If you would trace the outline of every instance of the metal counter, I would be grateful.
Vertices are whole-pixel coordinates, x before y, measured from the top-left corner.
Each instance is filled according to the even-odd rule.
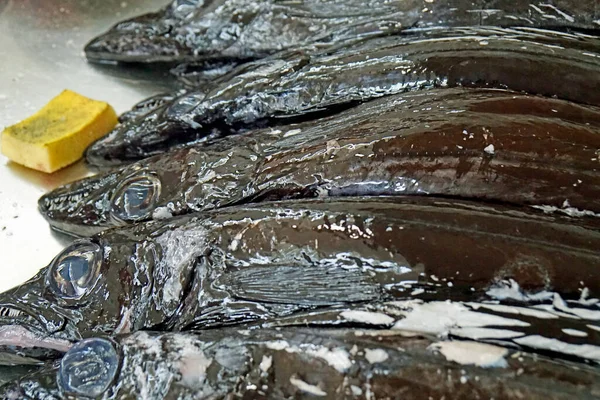
[[[136,101],[165,90],[172,84],[165,71],[158,72],[148,67],[102,66],[87,64],[82,48],[91,39],[122,19],[157,9],[166,4],[169,0],[0,0],[0,130],[21,120],[34,113],[64,89],[69,89],[94,99],[106,101],[119,113],[129,109]],[[71,239],[51,233],[47,223],[37,211],[37,199],[44,193],[62,184],[90,174],[83,162],[52,174],[41,173],[16,165],[0,155],[0,292],[26,280],[47,264]]]

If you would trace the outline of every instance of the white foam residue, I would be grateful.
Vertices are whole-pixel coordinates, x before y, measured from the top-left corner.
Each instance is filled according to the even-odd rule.
[[[583,319],[592,320],[596,321],[600,320],[600,311],[595,310],[591,310],[583,308],[570,307],[561,297],[558,293],[555,293],[553,301],[553,307],[562,312],[575,315]]]
[[[585,325],[589,328],[593,330],[595,330],[600,332],[600,326],[598,326],[587,324],[589,325]]]
[[[131,344],[140,348],[144,350],[144,352],[151,356],[155,357],[159,357],[162,352],[162,348],[160,342],[156,337],[152,337],[145,332],[141,331],[138,331],[124,339],[122,344]]]
[[[485,328],[469,327],[471,328],[462,328],[452,329],[448,332],[454,336],[475,340],[488,339],[510,339],[525,336],[525,334],[521,332],[512,330],[501,329]]]
[[[395,319],[385,314],[376,312],[360,311],[349,310],[341,313],[340,316],[345,319],[349,321],[362,323],[374,325],[390,325],[394,323]]]
[[[581,210],[577,208],[573,207],[567,207],[559,208],[555,206],[545,205],[534,205],[530,207],[532,207],[540,210],[547,214],[551,214],[557,212],[563,213],[569,216],[574,217],[582,217],[587,216],[596,217],[600,217],[600,214],[589,210]]]
[[[353,385],[351,385],[350,388],[353,394],[353,395],[358,396],[362,395],[363,392],[361,388],[357,386]]]
[[[172,213],[171,213],[167,207],[158,207],[153,211],[152,215],[152,219],[155,220],[163,220],[168,219],[173,217]]]
[[[508,354],[508,350],[504,348],[488,344],[465,341],[445,341],[432,344],[430,348],[438,351],[449,361],[465,365],[474,365],[486,368],[504,368],[508,366],[507,362],[504,357]]]
[[[492,287],[486,291],[486,294],[494,299],[501,300],[511,299],[525,302],[528,301],[538,301],[549,300],[553,298],[554,294],[553,292],[543,291],[537,293],[531,294],[524,293],[517,282],[510,278],[508,281],[501,281],[496,286]]]
[[[577,302],[581,304],[582,305],[588,306],[596,304],[600,302],[600,299],[594,298],[589,298],[589,294],[590,294],[589,290],[587,287],[583,288],[581,293],[580,298]]]
[[[556,319],[559,317],[554,314],[539,310],[525,307],[521,307],[504,305],[498,304],[476,303],[466,303],[471,307],[476,310],[481,307],[489,310],[503,313],[507,313],[526,316],[533,317],[541,319]]]
[[[365,357],[369,363],[373,364],[376,363],[380,363],[386,361],[389,357],[386,351],[382,349],[365,349]]]
[[[352,366],[352,361],[351,363],[350,357],[347,351],[342,348],[335,348],[330,350],[326,347],[320,346],[316,348],[309,348],[304,350],[303,352],[309,355],[320,358],[327,362],[331,366],[340,372],[344,372]],[[299,348],[292,347],[285,350],[287,351],[292,352],[302,352]]]
[[[533,335],[515,339],[514,342],[520,345],[526,346],[537,349],[547,350],[579,357],[591,360],[600,361],[600,347],[595,345],[583,344],[579,345],[566,343],[558,340],[545,337],[538,335]]]
[[[582,319],[576,315],[563,312],[556,310],[553,305],[549,304],[537,304],[533,306],[531,306],[537,309],[543,310],[549,313],[551,313],[559,317],[569,318],[574,319]]]
[[[155,271],[155,285],[160,294],[167,308],[173,309],[179,305],[182,292],[182,282],[185,267],[196,257],[205,250],[206,230],[197,226],[195,229],[185,227],[165,232],[154,240],[162,248],[162,256],[158,261]]]
[[[287,131],[283,136],[284,138],[287,137],[293,136],[298,134],[301,133],[301,129],[294,129]]]
[[[302,391],[317,396],[325,396],[328,394],[322,390],[317,386],[313,385],[311,385],[299,379],[292,377],[290,377],[290,383],[292,384]]]
[[[493,144],[490,144],[484,148],[484,152],[486,152],[488,154],[493,155],[495,152],[495,148]]]
[[[562,331],[563,332],[566,334],[573,336],[580,337],[587,337],[588,335],[587,333],[579,330],[567,328],[563,328]]]
[[[187,386],[193,388],[201,388],[205,380],[207,370],[211,364],[213,359],[206,357],[204,353],[198,349],[193,352],[188,352],[179,360],[179,371],[181,375],[181,382]]]
[[[275,341],[272,341],[265,344],[266,347],[273,350],[283,350],[289,348],[289,344],[287,341],[283,340],[279,340]]]
[[[393,328],[396,329],[440,335],[446,335],[450,329],[471,327],[502,326],[520,327],[529,326],[528,322],[473,311],[464,305],[459,303],[454,303],[449,301],[443,302],[435,302],[423,303],[416,300],[401,302],[391,302],[391,304],[406,308],[401,312],[406,318],[397,321]]]
[[[272,364],[272,356],[269,356],[263,355],[263,357],[260,363],[259,367],[262,371],[266,373],[270,368]]]

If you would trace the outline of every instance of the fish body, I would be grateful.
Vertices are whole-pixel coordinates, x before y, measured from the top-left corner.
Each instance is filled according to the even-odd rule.
[[[281,398],[361,399],[366,398],[391,399],[395,398],[418,399],[438,398],[455,399],[470,399],[474,396],[512,399],[522,396],[529,399],[590,399],[595,397],[600,389],[599,369],[567,362],[558,362],[530,354],[470,341],[433,341],[426,337],[403,337],[400,331],[369,329],[313,329],[256,330],[246,331],[224,329],[193,333],[171,333],[139,332],[110,340],[95,338],[81,341],[67,353],[59,365],[21,379],[0,389],[4,398],[50,400],[82,396],[107,400],[138,398],[164,399]]]
[[[91,41],[84,50],[89,61],[150,62],[202,62],[208,60],[235,62],[263,57],[281,50],[307,45],[326,46],[347,39],[367,35],[379,35],[411,27],[448,26],[475,26],[479,25],[547,27],[567,29],[599,29],[600,12],[594,0],[560,0],[538,5],[526,1],[490,0],[469,1],[459,0],[424,2],[420,0],[398,1],[371,0],[367,3],[355,0],[335,1],[304,0],[300,1],[260,0],[215,0],[211,1],[189,0],[176,0],[160,11],[136,17],[119,23],[107,32]]]
[[[600,105],[600,41],[595,36],[518,28],[468,27],[456,28],[415,29],[396,35],[364,39],[354,44],[318,53],[289,52],[285,55],[266,59],[240,66],[208,88],[191,90],[121,125],[91,146],[86,153],[87,161],[96,166],[108,166],[126,163],[160,153],[171,147],[209,140],[263,126],[279,126],[332,114],[372,99],[410,91],[460,86],[469,87],[501,88],[558,98],[585,104]]]
[[[600,213],[600,153],[600,109],[594,107],[503,90],[457,88],[408,93],[374,100],[333,116],[280,128],[268,128],[218,140],[208,146],[199,145],[152,157],[123,168],[66,185],[42,197],[39,202],[41,211],[55,229],[83,236],[114,226],[207,210],[240,203],[297,198],[392,195],[419,195],[442,196],[541,208],[545,211],[557,210],[576,216],[597,217]],[[121,206],[131,201],[139,205],[126,208]]]
[[[353,306],[355,310],[369,311],[366,305],[408,299],[429,302],[450,300],[460,302],[506,301],[534,307],[545,307],[564,319],[531,323],[531,332],[545,332],[559,342],[578,344],[560,328],[584,331],[587,343],[595,346],[599,333],[594,331],[598,310],[594,299],[600,290],[598,277],[600,233],[566,217],[545,215],[507,208],[444,199],[409,197],[404,198],[340,199],[333,201],[299,201],[235,207],[110,230],[72,244],[28,282],[0,295],[0,345],[6,354],[1,360],[16,363],[14,352],[35,358],[51,358],[69,349],[73,342],[95,335],[134,332],[140,330],[182,330],[216,328],[231,325],[307,324],[306,320],[337,325],[344,321],[342,312]],[[581,351],[578,357],[592,357]]]

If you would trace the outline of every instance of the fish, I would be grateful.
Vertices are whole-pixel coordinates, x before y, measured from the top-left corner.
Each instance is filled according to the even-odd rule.
[[[315,120],[376,98],[412,91],[461,86],[468,87],[502,88],[593,105],[600,106],[600,38],[590,35],[518,28],[467,27],[405,30],[399,35],[364,39],[354,44],[319,53],[286,52],[285,56],[269,58],[242,65],[216,81],[214,86],[197,90],[186,90],[184,94],[153,109],[148,113],[120,125],[88,148],[85,156],[88,163],[98,167],[113,167],[162,153],[171,148],[206,141],[256,128],[282,126],[305,120]]]
[[[559,215],[547,215],[473,202],[412,196],[403,198],[354,198],[258,203],[106,230],[92,237],[75,241],[30,280],[0,295],[0,361],[5,363],[36,362],[58,358],[80,339],[104,334],[113,335],[143,330],[174,331],[215,329],[227,326],[290,326],[320,319],[340,324],[339,314],[350,306],[359,307],[377,303],[410,300],[446,304],[447,300],[466,303],[531,306],[530,315],[541,308],[557,315],[562,320],[537,318],[534,332],[545,331],[561,343],[578,344],[562,328],[585,332],[590,346],[597,344],[597,331],[600,253],[600,230]],[[353,312],[345,318],[351,323],[357,322]],[[323,310],[322,316],[310,314]]]
[[[59,363],[0,388],[0,394],[6,399],[56,400],[77,397],[104,399],[152,398],[157,399],[287,398],[361,399],[366,398],[389,399],[395,398],[412,399],[444,398],[449,399],[493,398],[498,399],[594,399],[600,391],[600,372],[598,368],[567,361],[562,362],[524,352],[472,341],[437,340],[426,337],[403,337],[399,331],[383,330],[300,328],[276,330],[269,329],[245,330],[223,329],[191,333],[138,332],[110,339],[99,337],[84,340],[74,345]]]
[[[453,0],[424,2],[420,0],[398,1],[372,0],[367,3],[357,0],[335,1],[305,0],[301,1],[275,0],[214,0],[209,2],[198,0],[175,0],[161,10],[122,21],[86,45],[85,53],[88,60],[94,62],[169,62],[173,63],[214,61],[226,63],[261,58],[279,51],[310,44],[324,46],[359,36],[384,34],[411,27],[492,25],[490,26],[524,26],[542,28],[593,30],[600,28],[600,12],[594,0],[555,0],[541,5],[522,0]]]
[[[396,95],[374,100],[332,116],[279,128],[266,128],[155,156],[125,167],[68,184],[42,196],[39,202],[39,209],[53,229],[76,236],[88,236],[107,228],[252,202],[321,197],[404,195],[441,196],[507,204],[520,207],[536,207],[539,211],[566,213],[575,218],[597,218],[600,214],[600,108],[499,89],[446,88]]]

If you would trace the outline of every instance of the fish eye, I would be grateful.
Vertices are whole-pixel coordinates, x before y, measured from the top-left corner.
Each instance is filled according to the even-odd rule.
[[[106,391],[116,375],[119,363],[119,357],[115,348],[109,340],[97,338],[93,338],[83,340],[74,345],[64,356],[61,361],[58,373],[58,382],[64,392],[92,398],[99,396]]]
[[[149,175],[147,176],[138,176],[129,178],[120,184],[115,191],[111,201],[111,213],[116,219],[124,221],[135,221],[143,219],[149,216],[152,212],[160,195],[161,185],[159,179],[154,176]]]
[[[85,294],[95,284],[95,280],[98,276],[102,259],[102,249],[98,244],[88,241],[81,241],[73,244],[66,249],[54,259],[50,266],[46,280],[48,286],[53,292],[61,297],[68,298],[79,298]]]

